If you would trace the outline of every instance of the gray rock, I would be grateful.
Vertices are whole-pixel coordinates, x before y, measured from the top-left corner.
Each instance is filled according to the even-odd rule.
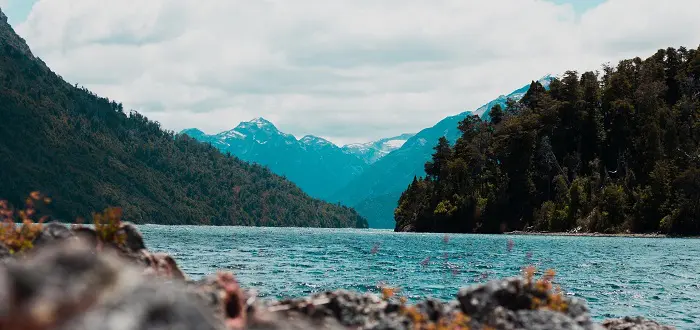
[[[125,247],[130,250],[135,252],[146,248],[144,241],[141,234],[138,230],[133,224],[129,223],[123,223],[120,230],[125,233],[126,236]]]
[[[54,248],[33,250],[26,254],[22,260],[7,264],[6,271],[7,278],[5,288],[1,289],[10,295],[9,315],[0,321],[5,324],[5,329],[47,329],[83,312],[98,300],[102,293],[110,291],[117,281],[119,273],[126,269],[116,260],[105,255],[99,257],[79,242],[69,240]]]
[[[106,250],[96,254],[93,248],[78,240],[66,240],[46,248],[36,249],[25,255],[23,259],[8,264],[0,270],[0,297],[9,296],[0,303],[0,324],[3,330],[38,329],[93,329],[116,330],[165,329],[198,329],[207,330],[224,329],[224,318],[206,305],[195,292],[191,290],[181,281],[168,282],[162,279],[143,276],[142,269],[129,263],[114,251]]]
[[[564,298],[567,307],[565,312],[555,312],[547,310],[533,310],[533,300],[543,301],[547,299],[549,292],[538,289],[536,285],[519,278],[510,278],[501,280],[494,280],[481,285],[461,289],[458,294],[458,298],[462,311],[482,324],[486,324],[497,329],[574,329],[599,329],[590,316],[588,309],[582,300],[571,298]]]
[[[583,327],[570,317],[564,314],[546,310],[539,310],[535,311],[529,310],[521,310],[516,312],[512,324],[514,329],[540,330],[561,329],[581,330],[590,329],[603,329],[596,325],[591,325],[587,327]]]
[[[0,242],[0,265],[4,263],[8,260],[12,258],[12,255],[10,251],[4,244]]]
[[[671,326],[661,325],[655,321],[643,318],[644,317],[626,317],[619,319],[612,319],[606,320],[602,322],[602,328],[610,330],[675,330],[676,328]]]
[[[51,222],[43,226],[41,233],[34,239],[33,244],[36,248],[48,245],[55,242],[74,237],[73,233],[68,227],[63,224],[59,222]]]
[[[222,319],[216,317],[214,311],[205,306],[192,292],[186,290],[183,286],[172,283],[153,281],[145,281],[133,286],[121,288],[118,294],[112,295],[110,299],[105,299],[82,315],[72,320],[60,328],[60,330],[164,330],[168,329],[179,330],[223,330],[225,327]]]

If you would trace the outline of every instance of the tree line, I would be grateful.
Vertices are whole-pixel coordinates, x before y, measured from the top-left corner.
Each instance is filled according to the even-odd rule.
[[[462,135],[453,146],[444,138],[440,139],[431,160],[425,164],[426,178],[415,178],[402,195],[395,211],[396,231],[477,232],[494,233],[510,230],[572,231],[617,233],[624,232],[644,233],[659,232],[681,235],[697,235],[700,230],[700,50],[682,48],[661,49],[648,59],[637,58],[620,61],[616,66],[604,65],[599,73],[568,71],[559,78],[552,79],[547,88],[538,82],[532,82],[528,91],[519,101],[509,100],[505,107],[494,106],[487,117],[469,116],[458,125]]]

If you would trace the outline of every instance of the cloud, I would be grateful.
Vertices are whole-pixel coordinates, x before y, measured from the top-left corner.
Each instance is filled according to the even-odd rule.
[[[698,47],[700,37],[692,33],[699,30],[700,1],[610,0],[582,13],[571,5],[539,0],[352,0],[276,0],[258,1],[236,0],[38,0],[25,22],[17,27],[37,55],[70,82],[83,85],[102,95],[115,99],[176,131],[193,126],[212,133],[235,127],[238,122],[262,115],[275,123],[282,130],[300,136],[313,133],[339,143],[364,141],[427,128],[446,116],[470,110],[547,73],[560,73],[569,69],[590,70],[627,57],[652,55],[657,49],[672,46]]]

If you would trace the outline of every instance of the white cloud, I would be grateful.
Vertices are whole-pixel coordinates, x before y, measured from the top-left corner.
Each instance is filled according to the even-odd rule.
[[[698,47],[700,37],[693,33],[700,30],[700,1],[610,0],[579,16],[572,7],[539,0],[306,0],[232,1],[198,0],[39,0],[18,30],[37,54],[68,81],[84,85],[97,93],[123,102],[174,130],[195,126],[212,133],[233,127],[240,121],[263,115],[285,131],[296,135],[317,134],[339,143],[364,141],[429,127],[444,117],[471,109],[543,75],[571,69],[587,70],[600,68],[600,64],[633,56],[650,56],[659,48],[677,46]]]

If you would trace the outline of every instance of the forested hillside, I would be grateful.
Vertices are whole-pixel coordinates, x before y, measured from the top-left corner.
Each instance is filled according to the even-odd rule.
[[[24,42],[7,23],[4,15],[0,14],[0,149],[0,196],[18,205],[31,191],[38,190],[54,198],[53,214],[66,221],[71,221],[80,216],[85,217],[108,206],[123,207],[125,219],[139,223],[286,226],[367,227],[366,220],[349,208],[312,199],[293,184],[262,167],[250,165],[232,156],[223,155],[213,147],[196,141],[186,136],[163,130],[158,124],[135,112],[125,113],[121,104],[95,95],[87,90],[70,85],[48,69],[45,64],[33,56]]]
[[[539,82],[533,82],[526,95],[519,102],[509,102],[504,109],[499,106],[492,108],[488,121],[470,115],[460,123],[461,136],[453,147],[444,137],[436,147],[431,161],[425,164],[426,177],[415,179],[403,194],[395,211],[396,231],[489,232],[523,229],[558,231],[574,230],[604,232],[663,232],[686,235],[700,234],[700,50],[668,48],[645,60],[638,58],[622,61],[615,67],[604,66],[602,72],[566,72],[561,79],[553,79],[547,91]]]

